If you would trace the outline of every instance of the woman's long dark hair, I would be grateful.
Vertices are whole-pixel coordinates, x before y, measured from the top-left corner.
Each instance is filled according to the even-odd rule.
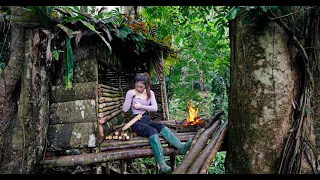
[[[150,99],[151,98],[150,89],[150,78],[149,74],[145,72],[146,73],[140,73],[136,74],[135,80],[135,84],[137,82],[142,82],[146,87],[147,99]]]

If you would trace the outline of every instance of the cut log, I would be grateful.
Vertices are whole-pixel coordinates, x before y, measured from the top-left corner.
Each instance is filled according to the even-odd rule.
[[[220,148],[223,141],[225,137],[227,130],[227,128],[225,128],[221,133],[218,140],[213,149],[208,155],[201,168],[199,174],[206,174],[216,154]]]
[[[113,128],[113,126],[116,126],[123,123],[124,119],[123,120],[123,115],[124,114],[120,113],[114,117],[106,122],[107,123],[102,124],[102,125],[104,129],[104,134],[107,135],[108,135],[114,131]],[[104,141],[99,141],[99,144],[103,142]]]
[[[91,99],[95,99],[96,97],[96,82],[87,82],[83,83],[73,83],[72,87],[68,89],[65,89],[65,85],[59,85],[53,86],[51,87],[51,91],[50,102],[53,103],[63,102],[80,100]]]
[[[188,170],[191,165],[198,155],[206,145],[210,137],[221,123],[221,121],[215,121],[212,125],[212,126],[205,130],[201,135],[198,140],[195,144],[192,149],[189,150],[189,154],[188,152],[184,157],[182,161],[179,165],[172,173],[173,174],[185,174]]]
[[[110,161],[112,161],[124,159],[130,159],[141,158],[154,157],[153,151],[152,151],[151,147],[147,147],[149,148],[142,148],[122,150],[109,151],[97,153],[92,153],[80,155],[63,156],[59,157],[49,157],[45,158],[43,164],[45,168],[63,167],[74,166],[83,166],[100,163]],[[163,152],[165,156],[175,155],[179,155],[179,151],[176,148],[172,147],[163,147]]]
[[[225,122],[225,123],[221,125],[217,131],[213,134],[213,136],[210,140],[210,141],[201,152],[197,157],[193,163],[190,167],[187,172],[187,174],[198,174],[204,162],[207,158],[210,153],[214,148],[215,144],[216,144],[218,139],[222,134],[226,128],[228,121]]]
[[[222,111],[217,113],[213,116],[213,117],[208,120],[207,123],[203,128],[206,129],[210,127],[211,127],[212,124],[217,120],[218,120],[219,117],[224,114],[224,111]]]

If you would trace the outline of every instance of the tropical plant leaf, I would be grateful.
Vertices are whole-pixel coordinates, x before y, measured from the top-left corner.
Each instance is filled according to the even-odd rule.
[[[102,34],[101,36],[101,32],[97,31],[94,26],[87,22],[82,20],[80,20],[83,24],[98,35],[99,35],[101,39],[102,39],[109,49],[111,54],[112,52],[112,48],[109,42],[107,42],[105,38],[104,38]]]
[[[117,35],[118,37],[122,39],[127,38],[128,34],[130,34],[132,31],[132,29],[126,26],[120,26],[122,27],[118,28],[119,32]]]
[[[74,36],[74,31],[65,26],[61,24],[59,24],[55,25],[59,27],[64,31],[65,31],[69,38],[72,39]]]
[[[31,10],[31,11],[35,13],[36,16],[40,22],[41,25],[47,29],[50,29],[51,28],[49,24],[49,17],[47,16],[46,7],[47,6],[28,6],[27,8]]]
[[[67,35],[66,37],[66,44],[64,54],[64,61],[65,73],[66,89],[71,88],[72,86],[73,74],[74,62],[74,58],[72,50],[70,38]]]

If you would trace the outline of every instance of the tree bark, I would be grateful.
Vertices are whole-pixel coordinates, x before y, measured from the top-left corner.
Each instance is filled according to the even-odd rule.
[[[243,17],[241,16],[230,22],[230,37],[231,57],[230,61],[231,69],[231,75],[229,119],[230,125],[228,129],[228,140],[226,159],[226,173],[237,174],[237,173],[272,174],[276,173],[276,164],[281,154],[285,139],[289,130],[293,107],[293,103],[297,101],[299,83],[298,72],[298,68],[295,63],[291,61],[290,53],[287,46],[288,40],[288,35],[280,26],[275,23],[264,21],[257,22],[252,19],[245,25],[241,22]]]
[[[199,174],[206,174],[210,166],[213,161],[216,154],[219,150],[220,149],[224,139],[227,132],[227,129],[229,128],[224,128],[220,135],[219,135],[218,139],[213,148],[213,150],[212,148],[210,153],[209,151],[206,159],[203,163],[201,168]]]
[[[23,69],[24,57],[24,43],[25,36],[24,29],[20,26],[14,23],[11,24],[10,41],[10,50],[11,52],[9,61],[3,72],[3,74],[0,78],[0,126],[1,124],[0,133],[0,162],[1,166],[0,172],[7,172],[5,163],[10,160],[9,155],[11,152],[8,143],[11,143],[9,139],[11,139],[10,135],[6,137],[6,134],[12,130],[13,126],[9,125],[17,120],[17,111],[18,107],[17,103],[19,99],[14,97],[18,97],[20,93],[20,87],[18,84],[20,80]],[[19,14],[19,7],[12,6],[10,8],[12,17]]]

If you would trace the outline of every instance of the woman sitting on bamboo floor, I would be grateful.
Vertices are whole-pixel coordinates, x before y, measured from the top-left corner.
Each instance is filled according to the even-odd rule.
[[[161,172],[172,172],[172,168],[165,163],[163,149],[160,142],[158,134],[159,132],[168,142],[179,150],[181,154],[185,154],[189,148],[191,144],[192,139],[190,139],[183,145],[170,130],[170,129],[161,123],[152,121],[149,115],[149,112],[157,112],[157,104],[154,92],[150,88],[150,77],[148,73],[138,73],[135,78],[135,88],[127,91],[125,99],[123,106],[123,111],[126,112],[132,107],[133,117],[134,117],[140,113],[143,113],[142,118],[134,123],[131,127],[136,134],[140,136],[149,137],[151,146],[157,162],[159,164]]]

